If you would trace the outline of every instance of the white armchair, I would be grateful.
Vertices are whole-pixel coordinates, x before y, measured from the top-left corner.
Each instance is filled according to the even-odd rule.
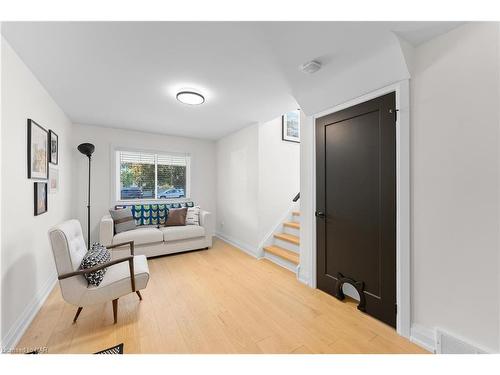
[[[146,288],[149,278],[149,270],[146,257],[142,255],[134,256],[134,241],[107,246],[110,249],[120,246],[128,245],[130,249],[130,256],[114,259],[104,264],[85,270],[78,269],[87,251],[80,223],[76,220],[69,220],[53,228],[49,232],[50,239],[62,295],[65,301],[79,307],[73,321],[75,323],[84,306],[113,301],[114,324],[117,322],[118,298],[135,291],[142,301],[142,297],[139,291]],[[88,284],[84,276],[85,273],[93,272],[106,267],[108,268],[100,285],[96,287]]]

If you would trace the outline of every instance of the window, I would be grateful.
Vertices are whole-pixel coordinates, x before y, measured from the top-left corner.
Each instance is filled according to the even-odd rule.
[[[123,151],[116,151],[117,200],[133,200],[172,199],[189,197],[190,163],[190,156],[185,154],[175,154]]]

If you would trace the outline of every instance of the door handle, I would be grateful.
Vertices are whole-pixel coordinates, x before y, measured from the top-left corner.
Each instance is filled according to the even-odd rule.
[[[325,213],[322,211],[316,211],[315,214],[316,217],[323,219],[326,217]]]

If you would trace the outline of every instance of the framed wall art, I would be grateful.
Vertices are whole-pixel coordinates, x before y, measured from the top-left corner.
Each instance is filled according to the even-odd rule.
[[[34,215],[37,216],[44,213],[48,211],[48,199],[47,182],[34,182]]]
[[[50,165],[49,170],[49,183],[48,181],[49,187],[49,193],[52,194],[57,193],[59,189],[59,170],[56,168]]]
[[[48,131],[31,119],[28,119],[27,128],[27,149],[28,171],[28,178],[33,179],[48,179],[49,148]]]
[[[300,110],[288,112],[282,116],[282,140],[292,142],[300,143]]]
[[[50,163],[57,165],[58,163],[58,135],[54,132],[51,130],[49,130],[49,136],[50,156]]]

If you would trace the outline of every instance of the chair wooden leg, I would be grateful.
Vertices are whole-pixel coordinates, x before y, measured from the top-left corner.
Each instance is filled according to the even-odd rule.
[[[113,307],[114,323],[115,325],[117,322],[117,317],[118,303],[118,299],[114,299],[112,302]]]
[[[73,320],[73,323],[76,323],[77,320],[83,308],[84,307],[78,307],[78,308]]]
[[[138,296],[141,301],[143,299],[141,294],[140,291],[136,291],[136,293]]]

